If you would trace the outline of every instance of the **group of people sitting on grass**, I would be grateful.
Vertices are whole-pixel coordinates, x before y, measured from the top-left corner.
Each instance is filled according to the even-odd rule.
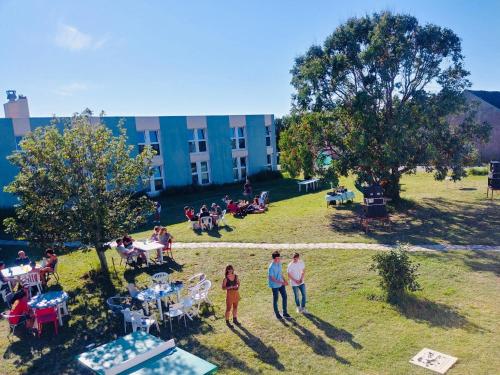
[[[13,266],[28,266],[32,268],[29,272],[37,273],[39,274],[42,285],[46,285],[48,281],[49,275],[54,272],[58,259],[53,249],[46,249],[45,256],[40,265],[37,265],[36,262],[30,260],[30,258],[26,255],[25,251],[21,250],[18,253],[18,257],[16,258]],[[6,268],[6,263],[0,260],[0,290],[9,290],[10,288],[9,283],[10,279],[1,271]]]
[[[259,196],[255,196],[251,202],[244,200],[233,201],[227,194],[222,200],[226,204],[227,208],[227,212],[233,214],[234,216],[238,216],[242,217],[248,214],[255,214],[264,213],[266,209],[265,203]]]

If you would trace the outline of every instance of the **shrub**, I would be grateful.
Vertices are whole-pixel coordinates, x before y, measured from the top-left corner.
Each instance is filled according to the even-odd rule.
[[[481,176],[488,175],[489,171],[490,170],[486,167],[472,167],[467,170],[467,174],[470,175],[477,176]]]
[[[392,303],[398,302],[404,295],[407,291],[416,291],[421,289],[417,280],[419,264],[412,263],[408,254],[408,245],[398,244],[397,248],[386,252],[379,253],[373,256],[373,263],[369,269],[376,271],[381,278],[380,285],[387,293],[387,300]]]
[[[282,172],[274,170],[264,170],[249,176],[249,181],[250,179],[251,183],[257,182],[261,182],[283,178]]]

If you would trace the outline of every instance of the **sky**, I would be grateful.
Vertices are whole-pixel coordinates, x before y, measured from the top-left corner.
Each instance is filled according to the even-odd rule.
[[[500,90],[500,0],[467,1],[463,0],[366,1],[260,1],[205,1],[104,1],[100,0],[70,1],[0,0],[0,33],[2,45],[0,49],[0,89],[5,103],[5,90],[12,89],[28,97],[31,117],[70,115],[87,107],[96,112],[104,110],[107,115],[194,115],[271,113],[280,116],[289,112],[292,92],[290,70],[296,57],[302,54],[313,44],[322,44],[326,37],[349,18],[386,10],[414,15],[423,23],[432,23],[451,29],[461,38],[466,67],[471,73],[472,88],[479,90]]]

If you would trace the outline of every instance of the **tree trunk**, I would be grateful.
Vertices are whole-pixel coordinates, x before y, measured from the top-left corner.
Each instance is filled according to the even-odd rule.
[[[385,193],[386,197],[390,198],[394,201],[396,201],[400,199],[400,180],[401,176],[398,174],[391,174],[389,180],[388,178],[388,183],[384,188]]]
[[[109,270],[105,253],[106,249],[102,244],[101,245],[97,245],[95,246],[96,250],[100,263],[102,272],[108,274],[109,272]]]

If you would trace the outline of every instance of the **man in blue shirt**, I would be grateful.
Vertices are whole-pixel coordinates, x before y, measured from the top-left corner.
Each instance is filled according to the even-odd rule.
[[[268,269],[268,286],[272,289],[273,295],[273,308],[277,319],[291,318],[287,311],[287,298],[286,287],[289,283],[283,277],[281,261],[280,260],[280,253],[276,251],[272,253],[272,258],[273,260]],[[279,294],[281,294],[282,301],[283,317],[280,313],[278,309],[278,300]]]

